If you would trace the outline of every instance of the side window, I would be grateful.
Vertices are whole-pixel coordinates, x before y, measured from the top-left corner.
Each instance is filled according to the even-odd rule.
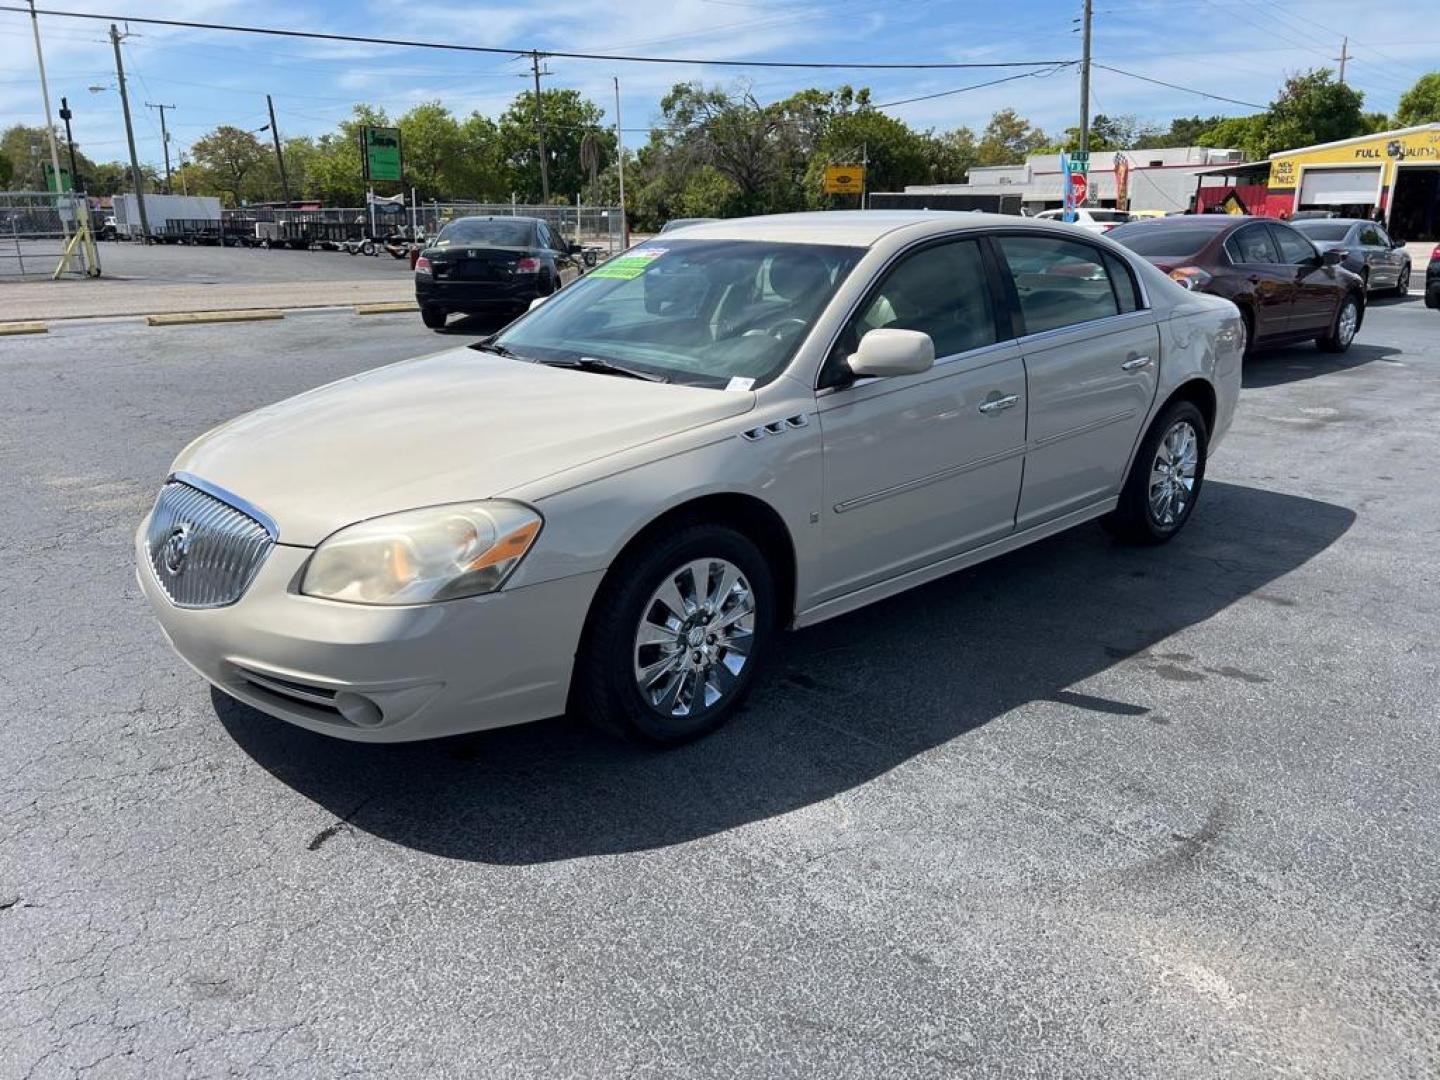
[[[1393,242],[1388,234],[1384,229],[1377,225],[1375,229],[1378,241],[1382,247],[1389,248],[1393,246]]]
[[[1138,290],[1133,274],[1120,258],[1107,251],[1104,255],[1106,269],[1114,286],[1121,313],[1128,313],[1138,310],[1141,306]]]
[[[1296,265],[1307,263],[1317,259],[1317,251],[1311,242],[1294,230],[1284,226],[1272,225],[1271,229],[1280,250],[1280,262]]]
[[[1120,303],[1105,266],[1103,252],[1087,244],[1048,236],[999,235],[995,238],[1014,281],[1027,333],[1037,333],[1120,314]]]
[[[1359,244],[1367,246],[1382,246],[1383,243],[1378,230],[1373,225],[1362,229],[1359,236]]]
[[[903,258],[880,281],[842,333],[822,386],[835,382],[840,362],[854,352],[864,334],[881,328],[917,330],[928,334],[933,340],[937,360],[995,343],[998,339],[989,285],[978,244],[974,241],[955,241],[928,247]]]
[[[1277,264],[1283,261],[1270,236],[1269,231],[1264,225],[1249,225],[1239,230],[1226,241],[1226,248],[1233,262],[1240,264]]]
[[[543,249],[552,250],[556,247],[553,242],[547,225],[542,222],[537,226],[538,244]]]

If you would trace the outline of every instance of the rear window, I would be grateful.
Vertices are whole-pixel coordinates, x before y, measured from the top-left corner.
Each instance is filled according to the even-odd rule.
[[[482,244],[504,247],[534,247],[535,226],[530,222],[514,220],[461,219],[446,225],[437,238],[437,245],[453,244],[460,245]]]
[[[1107,210],[1090,210],[1089,214],[1095,222],[1104,223],[1128,223],[1134,219],[1128,212]]]
[[[1346,224],[1339,224],[1322,220],[1294,222],[1293,227],[1314,241],[1333,242],[1344,240],[1348,233],[1350,226]]]
[[[1108,234],[1108,238],[1120,243],[1142,256],[1163,256],[1190,257],[1198,253],[1216,234],[1210,229],[1191,226],[1179,227],[1152,221],[1139,221],[1113,230]]]

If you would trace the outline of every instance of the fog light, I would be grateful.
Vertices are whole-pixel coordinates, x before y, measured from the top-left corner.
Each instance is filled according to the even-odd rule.
[[[378,705],[370,698],[350,692],[341,692],[336,695],[335,706],[344,718],[357,727],[370,728],[379,726],[384,721],[384,714]]]

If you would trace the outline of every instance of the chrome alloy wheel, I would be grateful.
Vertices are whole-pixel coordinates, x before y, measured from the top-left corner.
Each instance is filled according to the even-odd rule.
[[[735,565],[721,558],[704,558],[687,563],[673,572],[656,589],[642,611],[633,649],[634,678],[642,697],[652,708],[674,717],[688,717],[715,707],[735,691],[750,657],[755,632],[755,603],[750,584]]]
[[[1149,508],[1153,521],[1163,528],[1177,524],[1184,516],[1192,501],[1199,462],[1199,441],[1194,427],[1187,420],[1179,420],[1168,430],[1158,446],[1155,460],[1152,466],[1149,488]]]
[[[1359,317],[1358,307],[1353,299],[1345,301],[1340,313],[1337,338],[1342,347],[1347,347],[1353,340],[1358,329]]]

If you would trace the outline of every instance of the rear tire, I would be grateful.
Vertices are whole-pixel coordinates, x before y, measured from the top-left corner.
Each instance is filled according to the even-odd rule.
[[[1349,349],[1359,328],[1362,310],[1359,300],[1353,293],[1345,297],[1339,306],[1333,323],[1329,331],[1315,340],[1320,351],[1335,354],[1342,354]]]
[[[447,312],[440,308],[431,305],[421,306],[420,312],[423,324],[433,330],[441,330],[446,326]]]
[[[1199,408],[1189,400],[1179,400],[1166,407],[1147,432],[1133,461],[1116,509],[1102,521],[1106,528],[1124,542],[1153,545],[1168,542],[1184,528],[1200,496],[1204,480],[1209,431]]]
[[[696,522],[634,547],[616,562],[595,597],[578,656],[570,696],[570,711],[617,735],[665,746],[681,745],[717,729],[739,710],[769,655],[776,620],[774,579],[763,554],[744,534],[723,526]]]

